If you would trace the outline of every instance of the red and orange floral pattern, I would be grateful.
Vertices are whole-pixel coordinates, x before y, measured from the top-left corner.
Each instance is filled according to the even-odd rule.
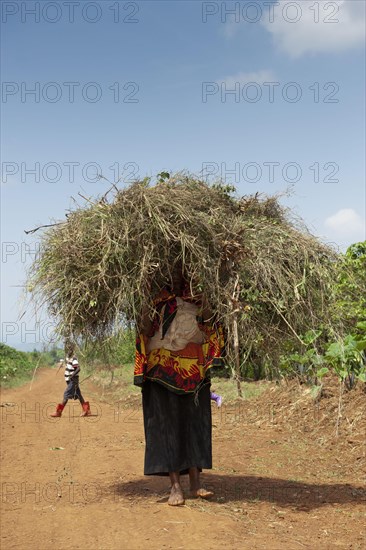
[[[164,348],[154,349],[148,354],[146,350],[147,337],[139,334],[136,341],[136,352],[134,376],[134,384],[141,387],[146,380],[152,380],[162,384],[172,391],[179,393],[192,393],[207,375],[208,371],[211,367],[214,359],[221,357],[224,346],[224,341],[222,327],[204,324],[199,326],[206,336],[206,342],[202,344],[190,343],[183,349],[178,351],[171,351]],[[174,308],[174,298],[171,294],[168,299]],[[156,322],[154,330],[159,326]],[[160,318],[160,323],[164,320]]]

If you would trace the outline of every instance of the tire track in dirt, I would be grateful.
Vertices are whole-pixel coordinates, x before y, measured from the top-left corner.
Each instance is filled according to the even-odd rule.
[[[81,407],[78,402],[69,402],[61,419],[53,419],[48,416],[62,395],[64,380],[51,369],[41,369],[30,390],[30,383],[20,388],[3,391],[1,402],[15,404],[2,407],[1,457],[2,513],[2,550],[18,549],[91,550],[183,549],[194,550],[217,549],[219,544],[231,549],[318,549],[345,548],[360,549],[365,547],[365,502],[361,484],[344,476],[331,485],[327,475],[332,459],[326,454],[313,478],[307,468],[312,464],[310,455],[301,456],[301,446],[286,446],[287,434],[276,427],[259,430],[257,426],[228,421],[214,409],[214,470],[203,475],[204,485],[216,488],[215,499],[210,502],[187,499],[185,507],[173,508],[167,505],[168,483],[166,478],[143,477],[144,436],[141,410],[125,409],[103,402],[92,393],[92,385],[85,384],[83,392],[90,401],[94,417],[80,418]]]

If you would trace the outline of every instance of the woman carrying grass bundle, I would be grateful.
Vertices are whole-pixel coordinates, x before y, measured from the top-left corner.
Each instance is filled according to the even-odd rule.
[[[146,444],[144,475],[169,475],[171,482],[171,493],[168,501],[169,505],[184,505],[184,496],[180,481],[180,475],[189,473],[191,497],[209,498],[213,493],[202,488],[200,484],[200,470],[212,468],[210,381],[208,372],[214,358],[221,356],[222,338],[219,332],[210,324],[197,322],[199,308],[197,304],[198,300],[189,295],[182,276],[176,276],[171,291],[165,289],[155,298],[156,318],[151,322],[147,314],[143,315],[141,326],[141,333],[137,343],[134,383],[142,388],[143,412]],[[207,310],[202,312],[207,318]]]

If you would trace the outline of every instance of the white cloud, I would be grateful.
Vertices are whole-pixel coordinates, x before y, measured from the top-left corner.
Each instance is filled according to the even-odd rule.
[[[329,52],[336,52],[362,45],[365,39],[365,0],[339,0],[331,2],[324,0],[316,2],[309,0],[290,2],[286,0],[277,0],[279,5],[274,7],[272,23],[268,13],[262,17],[261,24],[272,34],[275,45],[292,57],[298,57],[306,53]],[[318,13],[314,10],[319,7]]]
[[[237,74],[225,77],[219,82],[225,82],[227,87],[235,87],[236,82],[242,85],[246,84],[250,82],[254,82],[258,84],[262,84],[265,82],[272,82],[276,80],[273,72],[269,70],[263,70],[255,72],[238,72]]]
[[[242,26],[241,22],[237,22],[234,20],[229,20],[224,24],[222,33],[227,39],[231,39],[232,38],[240,31]]]
[[[365,240],[365,220],[354,210],[350,208],[345,208],[340,210],[333,215],[325,219],[324,226],[333,231],[335,235],[343,237],[349,237],[354,236],[361,240]]]

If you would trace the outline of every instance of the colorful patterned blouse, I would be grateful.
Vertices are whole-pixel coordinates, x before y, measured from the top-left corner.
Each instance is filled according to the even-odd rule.
[[[155,302],[157,311],[150,336],[138,335],[136,343],[136,354],[134,376],[134,384],[142,387],[145,380],[151,380],[162,384],[175,393],[193,393],[208,375],[208,371],[211,367],[214,359],[221,357],[224,344],[222,327],[198,322],[197,318],[192,317],[192,326],[188,327],[189,317],[195,310],[190,306],[184,307],[185,300],[192,305],[192,300],[186,297],[178,297],[163,290]],[[177,342],[185,346],[178,350]],[[163,346],[158,347],[158,342],[162,342]],[[193,340],[187,342],[187,338]]]

